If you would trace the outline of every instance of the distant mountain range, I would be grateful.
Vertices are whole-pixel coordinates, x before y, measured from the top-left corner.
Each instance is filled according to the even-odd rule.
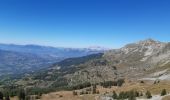
[[[57,47],[59,48],[55,47],[44,46],[34,45],[23,45],[7,44],[0,44],[0,49],[3,50],[12,51],[19,52],[28,53],[35,54],[43,58],[47,58],[48,57],[53,59],[57,59],[74,57],[78,57],[92,54],[97,53],[103,52],[107,50],[109,50],[104,48],[98,47],[82,48],[67,48]]]
[[[0,76],[6,74],[19,74],[21,73],[33,71],[48,67],[52,64],[58,62],[67,58],[78,57],[84,56],[92,54],[101,53],[105,51],[107,49],[103,49],[98,47],[97,49],[95,48],[86,48],[82,49],[76,48],[59,48],[43,46],[35,45],[24,45],[6,44],[0,44]]]
[[[24,74],[19,78],[13,82],[16,86],[20,86],[38,88],[43,88],[48,89],[46,88],[58,89],[86,85],[87,83],[94,84],[122,79],[137,81],[146,80],[170,80],[170,43],[166,43],[149,39],[144,40],[134,43],[128,44],[123,47],[119,49],[115,49],[103,52],[102,50],[99,51],[95,49],[95,53],[92,49],[67,49],[63,48],[61,49],[63,57],[67,58],[61,61],[57,61],[49,66],[34,72]],[[33,64],[36,62],[47,62],[43,60],[45,59],[33,60],[34,56],[29,55],[26,56],[25,52],[26,51],[22,51],[25,55],[21,55],[16,57],[9,51],[5,53],[4,51],[0,54],[9,55],[11,56],[4,57],[6,62],[5,64],[9,64],[12,62],[16,62],[12,65],[17,65],[16,63],[20,63],[23,61],[30,61],[25,63],[25,65],[29,64]],[[28,47],[37,50],[37,48],[33,46],[24,46],[25,50],[29,50]],[[70,50],[72,56],[75,54],[77,55],[72,58],[68,58],[66,57],[72,57],[66,55]],[[30,60],[20,60],[22,57],[27,57],[32,59]],[[40,57],[42,53],[38,52],[34,53]],[[11,61],[7,62],[10,57],[13,57]],[[13,59],[22,56],[19,60]],[[8,82],[2,82],[5,83],[11,83],[11,78]],[[81,52],[81,57],[78,57],[79,52]],[[7,68],[1,67],[2,68],[1,72]],[[24,64],[21,66],[27,68]],[[40,51],[45,49],[39,49]],[[44,48],[49,48],[48,46]],[[38,66],[34,68],[39,68]],[[44,47],[37,47],[40,48]],[[5,63],[0,62],[3,64]],[[16,67],[22,68],[17,66]],[[31,53],[32,51],[28,53]],[[41,57],[44,58],[46,57]],[[33,71],[33,67],[32,68]]]
[[[40,57],[39,57],[36,55],[29,53],[25,53],[10,51],[0,50],[0,76],[3,75],[15,74],[19,74],[27,72],[32,71],[39,69],[44,68],[44,67],[50,65],[47,63],[51,61],[50,60],[44,59]]]
[[[40,87],[51,87],[74,86],[82,84],[89,82],[92,84],[108,81],[112,81],[120,79],[135,80],[143,80],[148,79],[152,80],[161,79],[166,80],[170,80],[169,75],[170,77],[170,43],[166,43],[157,41],[151,39],[147,39],[147,40],[140,41],[135,43],[128,44],[125,46],[119,49],[115,49],[99,54],[95,54],[83,57],[73,58],[66,59],[60,62],[54,64],[50,67],[28,76],[32,83],[40,84]],[[37,80],[41,81],[39,82],[41,83],[37,83]],[[30,82],[29,81],[29,80],[24,83]],[[27,85],[28,84],[24,84],[26,87]],[[23,84],[17,84],[19,85],[23,85]]]

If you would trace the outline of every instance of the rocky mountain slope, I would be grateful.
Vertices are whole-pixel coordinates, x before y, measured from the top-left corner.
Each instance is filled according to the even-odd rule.
[[[145,72],[150,71],[165,65],[169,63],[170,61],[169,56],[170,58],[170,54],[169,43],[165,43],[157,41],[150,39],[142,41],[135,43],[129,44],[122,48],[117,50],[113,50],[109,52],[105,53],[104,57],[109,61],[116,65],[119,70],[119,72],[123,73],[123,74],[132,78],[133,76],[137,77],[138,76],[142,76]]]
[[[151,39],[147,39],[147,40],[140,41],[136,43],[129,44],[119,49],[112,50],[108,51],[103,54],[99,54],[88,56],[77,58],[63,60],[62,62],[58,63],[55,64],[46,70],[43,70],[38,73],[33,74],[35,75],[29,75],[25,77],[29,77],[29,80],[25,81],[26,80],[20,80],[26,86],[30,86],[28,82],[32,82],[31,86],[46,87],[53,87],[57,88],[58,87],[75,86],[77,85],[89,83],[94,84],[107,81],[114,81],[120,79],[136,80],[155,79],[159,79],[159,77],[163,77],[164,80],[168,80],[168,76],[170,75],[170,43],[165,43],[157,41]],[[18,83],[17,81],[17,84],[22,85]]]
[[[164,66],[170,63],[170,43],[164,43],[150,39],[149,39],[135,43],[129,44],[125,46],[122,48],[115,50],[111,50],[107,52],[105,52],[103,56],[100,60],[96,60],[89,62],[88,63],[93,70],[93,68],[96,69],[102,67],[104,67],[100,70],[105,71],[104,69],[112,67],[115,69],[116,69],[116,74],[120,75],[121,76],[129,76],[131,79],[135,73],[135,77],[137,75],[141,76],[141,74],[159,67]],[[111,70],[112,72],[110,73],[114,74],[113,73],[114,70]],[[112,76],[111,74],[107,73],[110,75]],[[109,70],[105,70],[108,71],[110,71]],[[96,64],[93,64],[94,63]]]
[[[147,39],[147,40],[140,41],[135,43],[129,44],[119,49],[116,49],[108,51],[104,53],[99,54],[95,54],[87,56],[74,58],[70,58],[54,64],[50,67],[37,72],[38,73],[26,74],[22,79],[16,80],[15,80],[14,84],[21,86],[37,88],[47,88],[58,89],[62,88],[86,85],[91,84],[97,84],[101,82],[112,81],[116,81],[122,79],[134,81],[147,80],[155,81],[156,80],[170,80],[169,75],[170,77],[170,43],[165,43],[157,41],[151,39]]]

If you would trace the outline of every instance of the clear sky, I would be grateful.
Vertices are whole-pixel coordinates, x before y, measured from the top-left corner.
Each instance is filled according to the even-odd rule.
[[[53,46],[58,47],[79,47],[100,46],[112,48],[118,48],[124,45],[124,44],[141,40],[148,38],[151,38],[162,41],[170,41],[170,0],[0,0],[0,43],[6,43],[29,44],[36,44]]]

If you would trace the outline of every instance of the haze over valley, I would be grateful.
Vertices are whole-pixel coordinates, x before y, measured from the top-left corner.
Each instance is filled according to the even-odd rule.
[[[170,27],[170,1],[168,0],[0,0],[0,100],[170,100]]]

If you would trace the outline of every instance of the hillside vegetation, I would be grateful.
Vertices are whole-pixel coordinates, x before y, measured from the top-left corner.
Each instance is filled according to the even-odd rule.
[[[76,100],[86,100],[85,98],[83,99],[84,96],[90,100],[96,100],[93,98],[110,98],[114,90],[118,94],[120,99],[126,99],[131,97],[138,98],[152,98],[152,94],[153,95],[160,95],[162,90],[165,89],[169,93],[170,69],[170,43],[165,43],[157,41],[150,39],[146,39],[148,40],[140,41],[136,43],[129,44],[119,49],[110,50],[103,53],[95,54],[82,57],[73,58],[69,58],[64,60],[60,62],[55,63],[51,66],[49,68],[45,68],[36,72],[30,73],[31,74],[26,74],[21,78],[16,79],[11,82],[8,80],[3,81],[1,87],[6,90],[14,91],[20,88],[24,89],[27,93],[27,95],[39,95],[43,98],[51,98],[48,100],[53,100],[54,98],[58,98],[58,100],[70,100],[67,98],[72,98]],[[77,96],[72,96],[70,92],[74,92]],[[62,92],[57,92],[57,96],[53,96],[57,91],[64,91]],[[44,94],[50,93],[51,97]],[[142,95],[134,95],[136,92],[140,94]],[[8,88],[12,86],[14,88]]]

